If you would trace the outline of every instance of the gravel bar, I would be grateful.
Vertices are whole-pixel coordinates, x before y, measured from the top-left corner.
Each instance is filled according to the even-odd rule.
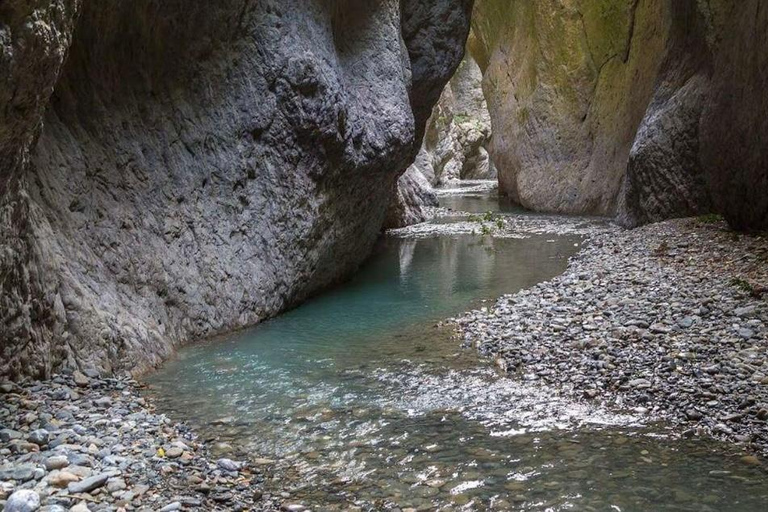
[[[0,509],[10,512],[35,511],[46,512],[211,510],[277,510],[287,506],[286,497],[266,494],[261,490],[271,468],[260,466],[256,467],[230,458],[211,459],[206,447],[185,425],[176,423],[157,413],[140,394],[140,385],[128,377],[111,379],[75,372],[71,375],[58,375],[48,381],[20,385],[12,383],[0,383]]]
[[[452,319],[465,343],[476,347],[512,376],[554,385],[577,400],[599,402],[615,410],[634,412],[669,421],[682,436],[708,435],[768,455],[768,239],[765,235],[744,235],[730,231],[723,222],[702,218],[669,221],[632,230],[598,234],[589,239],[584,249],[571,259],[567,271],[561,276],[518,293],[501,297],[493,306]]]

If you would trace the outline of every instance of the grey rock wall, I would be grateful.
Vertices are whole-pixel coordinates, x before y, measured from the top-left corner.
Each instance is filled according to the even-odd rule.
[[[260,1],[119,0],[115,2],[40,2],[9,0],[0,5],[2,64],[13,72],[2,74],[0,133],[0,292],[0,376],[43,376],[62,366],[142,370],[160,362],[180,343],[258,323],[348,275],[367,255],[381,227],[398,177],[414,159],[430,110],[462,57],[472,2],[441,0],[423,2],[298,0]]]

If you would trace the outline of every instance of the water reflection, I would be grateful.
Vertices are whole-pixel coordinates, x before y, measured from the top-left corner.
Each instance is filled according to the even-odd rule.
[[[537,383],[501,378],[490,365],[478,362],[473,351],[461,351],[446,330],[433,328],[435,322],[477,305],[478,301],[534,285],[563,271],[579,237],[550,235],[519,240],[466,235],[417,239],[383,239],[374,255],[351,281],[273,320],[230,338],[187,348],[150,379],[153,393],[164,411],[193,425],[201,433],[235,445],[242,455],[277,458],[275,490],[288,489],[295,498],[330,509],[346,510],[351,502],[371,508],[546,510],[763,510],[768,491],[764,470],[727,456],[720,445],[662,440],[647,435],[657,431],[637,427],[639,418],[618,415],[559,398],[556,392]],[[491,211],[494,203],[487,198],[476,210]],[[456,208],[473,211],[467,202]]]

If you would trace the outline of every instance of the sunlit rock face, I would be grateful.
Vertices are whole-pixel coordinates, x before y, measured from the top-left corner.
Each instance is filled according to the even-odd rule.
[[[366,257],[381,227],[395,183],[416,155],[431,108],[462,58],[471,7],[469,0],[436,0],[424,2],[299,0],[255,1],[124,0],[115,2],[8,0],[0,6],[0,217],[0,374],[12,377],[45,375],[62,366],[141,370],[159,362],[180,343],[257,323],[347,275]]]
[[[432,189],[441,186],[449,186],[463,179],[479,179],[490,180],[496,178],[496,170],[485,148],[490,139],[491,131],[490,117],[482,90],[482,75],[477,64],[469,53],[465,53],[464,58],[453,76],[443,90],[427,122],[423,142],[414,162],[398,180],[397,188],[385,220],[385,228],[398,228],[422,222],[428,218],[426,207],[437,205],[437,199]]]
[[[491,126],[490,117],[482,89],[482,74],[471,53],[467,53],[455,74],[446,86],[428,121],[426,133],[420,154],[415,163],[419,170],[436,186],[449,184],[453,181],[464,179],[492,179],[496,178],[495,169],[489,158],[485,147],[491,138]]]
[[[501,191],[523,206],[540,211],[616,215],[621,222],[630,226],[680,216],[720,211],[737,228],[760,228],[768,225],[768,170],[765,140],[768,122],[759,113],[766,104],[765,38],[768,16],[760,1],[635,0],[571,1],[479,0],[474,7],[471,49],[484,74],[484,89],[492,119],[493,135],[489,150],[498,168]]]

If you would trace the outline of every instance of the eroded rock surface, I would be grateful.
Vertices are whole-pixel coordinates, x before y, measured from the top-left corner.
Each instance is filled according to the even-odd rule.
[[[380,229],[396,179],[413,160],[432,106],[462,57],[471,2],[465,0],[406,3],[391,1],[226,1],[214,3],[147,0],[101,4],[97,2],[12,0],[0,6],[1,55],[0,128],[0,375],[45,375],[56,367],[144,368],[157,363],[181,342],[253,324],[297,302],[348,274],[366,257]]]
[[[455,74],[445,88],[429,119],[421,152],[429,163],[425,163],[418,157],[415,164],[435,186],[448,184],[453,181],[463,179],[496,179],[495,169],[485,148],[491,138],[491,128],[490,117],[482,89],[482,74],[471,54],[467,53]]]
[[[428,216],[426,211],[427,207],[434,207],[438,205],[438,200],[427,178],[412,164],[398,180],[395,196],[391,200],[384,223],[384,228],[400,228],[424,222]]]
[[[495,132],[489,150],[499,169],[501,190],[523,206],[543,211],[616,215],[623,224],[632,226],[673,217],[720,211],[737,228],[762,228],[768,227],[768,154],[764,142],[768,129],[763,112],[768,101],[765,44],[768,22],[764,1],[622,0],[561,2],[552,0],[538,2],[482,0],[475,5],[471,50],[484,72],[484,87]]]

